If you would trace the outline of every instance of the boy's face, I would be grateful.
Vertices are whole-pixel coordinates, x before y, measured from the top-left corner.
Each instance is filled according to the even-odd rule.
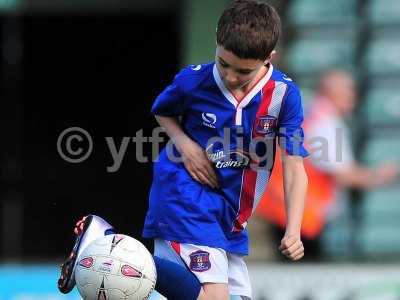
[[[232,90],[245,89],[250,82],[254,79],[261,70],[261,69],[268,60],[264,61],[256,59],[241,59],[231,52],[225,49],[223,46],[217,45],[216,52],[216,57],[215,59],[217,68],[219,72],[221,78],[228,89]]]

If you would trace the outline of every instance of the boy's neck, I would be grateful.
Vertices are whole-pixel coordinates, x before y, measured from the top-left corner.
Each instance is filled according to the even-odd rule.
[[[240,102],[254,87],[265,75],[268,72],[269,68],[269,64],[262,67],[261,67],[259,71],[252,81],[247,84],[246,86],[239,88],[235,90],[230,90],[231,92],[235,97],[238,102]]]

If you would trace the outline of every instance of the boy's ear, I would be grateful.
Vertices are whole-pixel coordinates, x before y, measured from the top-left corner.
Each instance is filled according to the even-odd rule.
[[[270,62],[270,61],[273,57],[274,55],[275,57],[276,51],[277,50],[272,50],[270,54],[264,62],[264,64],[266,64]]]

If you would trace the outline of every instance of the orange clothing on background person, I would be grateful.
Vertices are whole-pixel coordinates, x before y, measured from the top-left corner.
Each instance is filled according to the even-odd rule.
[[[312,166],[308,158],[304,160],[304,165],[309,181],[305,205],[301,230],[302,236],[311,239],[316,238],[321,232],[326,221],[328,208],[334,199],[334,194],[335,186],[334,179],[331,175],[319,170]],[[269,222],[285,229],[286,221],[283,185],[283,178],[281,162],[281,151],[277,149],[275,164],[268,187],[257,209],[257,214],[265,217]]]

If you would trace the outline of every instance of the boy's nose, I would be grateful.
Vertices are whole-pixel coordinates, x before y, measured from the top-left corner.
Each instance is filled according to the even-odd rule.
[[[236,76],[230,73],[227,73],[225,77],[225,79],[226,83],[230,85],[234,85],[237,84],[238,80]]]

